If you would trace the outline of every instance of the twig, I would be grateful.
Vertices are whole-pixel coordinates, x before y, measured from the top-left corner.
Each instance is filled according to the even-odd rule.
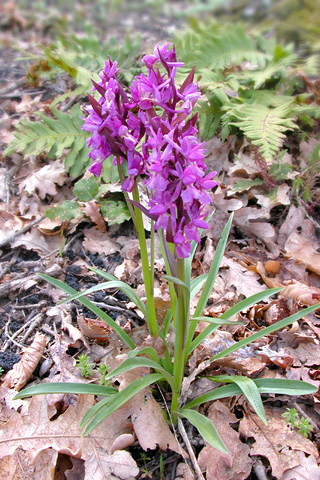
[[[12,258],[7,264],[1,271],[0,275],[0,279],[1,281],[11,267],[16,261],[18,257],[20,252],[20,247],[15,253]]]
[[[6,341],[2,349],[3,352],[5,352],[9,346],[10,345],[10,341],[12,341],[21,333],[26,329],[29,324],[33,322],[34,318],[33,316],[32,318],[26,321],[23,326],[12,334],[12,336],[8,336],[9,340]],[[10,323],[10,318],[9,316],[9,322],[7,323]]]
[[[57,336],[56,335],[55,332],[48,327],[48,326],[45,325],[41,327],[41,330],[45,333],[51,335],[53,337]]]
[[[210,366],[210,361],[208,360],[204,360],[206,361],[201,362],[198,366],[192,373],[192,374],[187,377],[184,378],[182,384],[181,393],[179,402],[180,406],[184,404],[189,391],[190,386],[193,381],[195,380],[196,376]]]
[[[25,85],[27,80],[26,81],[26,77],[22,77],[22,78],[15,82],[14,83],[10,82],[10,84],[5,87],[4,86],[1,90],[0,88],[0,96],[2,96],[12,91]]]
[[[291,403],[292,405],[300,414],[302,416],[309,420],[316,432],[319,432],[320,430],[318,426],[309,416],[298,404],[296,401],[295,401]]]
[[[136,318],[140,320],[140,317],[134,312],[122,307],[114,306],[109,305],[103,302],[96,302],[92,301],[93,304],[101,308],[105,308],[105,309],[113,311],[117,311],[125,313],[132,317]],[[130,320],[134,327],[137,327],[137,325],[132,319]]]
[[[9,314],[9,318],[7,323],[5,327],[5,336],[13,343],[20,348],[23,348],[23,345],[19,343],[14,339],[12,337],[9,333],[9,326],[11,319],[10,315]]]
[[[34,226],[42,221],[47,216],[43,215],[42,216],[35,220],[31,222],[20,230],[16,232],[10,236],[0,242],[0,248],[1,248],[9,243],[10,243],[16,239],[18,237],[26,232]]]
[[[42,316],[41,312],[34,317],[32,322],[27,331],[24,335],[21,340],[21,342],[25,343],[26,340],[36,327],[37,327],[41,320]]]
[[[255,474],[258,480],[268,480],[267,477],[264,465],[260,459],[258,459],[254,462],[253,469]]]
[[[200,468],[194,453],[188,437],[183,424],[182,420],[178,417],[178,425],[179,431],[183,439],[189,454],[191,462],[197,478],[199,480],[205,480],[203,476]]]

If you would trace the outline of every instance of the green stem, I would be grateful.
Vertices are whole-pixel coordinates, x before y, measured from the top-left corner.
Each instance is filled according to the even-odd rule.
[[[151,220],[151,230],[150,249],[150,269],[151,289],[151,294],[154,299],[154,280],[155,260],[155,239],[154,224],[154,220]]]
[[[136,223],[135,224],[139,241],[141,258],[142,266],[143,278],[145,283],[147,302],[149,314],[149,318],[148,327],[150,332],[153,337],[156,337],[158,333],[158,328],[157,324],[155,306],[153,290],[154,289],[153,280],[150,274],[148,256],[145,234],[143,223],[142,214],[140,210],[136,207],[134,207]],[[136,182],[134,188],[132,192],[133,200],[139,203],[140,202],[138,188]]]
[[[177,314],[175,346],[173,375],[178,387],[178,392],[173,394],[171,408],[171,414],[173,415],[173,419],[176,420],[174,414],[178,409],[179,406],[178,401],[180,394],[182,380],[184,376],[185,364],[185,355],[186,341],[188,333],[189,317],[189,312],[190,294],[183,285],[177,285]],[[185,270],[184,259],[177,259],[177,277],[185,283]]]
[[[132,205],[129,200],[129,196],[127,192],[125,191],[123,191],[124,196],[126,201],[127,206],[132,219],[135,227],[136,229],[136,222],[135,213]],[[123,185],[125,179],[121,168],[120,159],[121,158],[117,157],[117,165],[119,177],[121,185]]]

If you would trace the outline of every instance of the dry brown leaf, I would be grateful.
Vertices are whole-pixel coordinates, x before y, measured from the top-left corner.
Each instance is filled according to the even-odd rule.
[[[46,195],[54,196],[57,192],[56,188],[56,184],[60,186],[64,184],[66,178],[66,174],[63,163],[59,160],[55,160],[57,161],[51,163],[32,173],[24,180],[20,183],[19,188],[20,192],[24,192],[28,196],[34,194],[38,195],[41,199],[45,199]]]
[[[169,449],[186,457],[187,455],[177,441],[164,419],[160,406],[154,399],[148,387],[142,391],[136,394],[130,401],[125,404],[128,413],[131,417],[134,430],[141,447],[145,450],[150,449],[152,450],[158,447],[162,450]],[[143,375],[145,369],[137,368],[127,372],[118,378],[120,381],[120,391],[137,379]]]
[[[314,456],[312,455],[307,457],[302,451],[295,452],[299,458],[300,464],[293,468],[286,471],[283,476],[282,480],[320,480],[320,469]]]
[[[307,231],[304,235],[303,231],[300,233],[292,232],[285,244],[285,256],[288,258],[292,258],[299,263],[305,264],[308,269],[318,275],[320,274],[320,255],[317,251],[320,245],[315,238],[312,238]],[[304,236],[307,235],[308,237]]]
[[[0,476],[1,480],[18,480],[22,479],[33,480],[55,480],[55,468],[58,456],[58,452],[51,449],[47,449],[39,452],[39,453],[32,461],[29,457],[29,452],[18,448],[13,455],[4,457],[0,459]]]
[[[69,335],[72,342],[70,342],[70,346],[75,348],[79,348],[82,344],[89,350],[90,348],[88,343],[82,331],[79,330],[79,329],[72,325],[72,319],[71,314],[66,311],[62,308],[60,312],[61,312],[61,316],[60,317],[62,321],[62,329],[67,331]]]
[[[252,344],[244,347],[233,354],[227,356],[212,362],[211,365],[214,368],[218,366],[228,368],[232,368],[241,373],[249,376],[258,373],[264,368],[266,363],[257,357],[256,349],[258,348],[258,345]],[[230,332],[217,330],[213,335],[207,337],[205,342],[204,342],[195,349],[192,355],[189,359],[189,365],[191,372],[202,362],[211,358],[218,353],[234,344],[233,336]]]
[[[247,269],[231,258],[224,257],[221,266],[223,267],[227,266],[228,268],[226,283],[227,290],[231,286],[235,286],[238,295],[244,295],[246,298],[267,288],[259,282],[260,278],[258,274],[254,272]]]
[[[44,238],[41,232],[37,228],[33,228],[30,232],[20,235],[11,243],[12,248],[20,246],[24,246],[28,250],[33,250],[42,254],[47,255],[51,253],[58,248],[59,248],[61,241],[59,236],[53,236]]]
[[[138,476],[139,470],[128,452],[122,453],[115,452],[111,455],[107,454],[110,450],[116,438],[123,433],[131,431],[132,427],[122,409],[120,409],[105,420],[88,436],[82,437],[82,432],[80,428],[80,421],[87,410],[93,406],[95,397],[88,395],[81,395],[76,405],[70,405],[66,411],[56,419],[49,421],[47,407],[46,396],[40,395],[32,398],[28,410],[24,415],[16,412],[7,423],[1,426],[0,433],[0,458],[10,455],[14,455],[18,448],[28,451],[30,462],[34,464],[37,456],[40,452],[50,448],[58,452],[82,459],[85,463],[85,480],[99,480],[113,478],[112,474],[119,475],[123,480]]]
[[[246,480],[250,474],[252,467],[252,461],[249,457],[250,448],[240,441],[239,434],[230,425],[238,422],[237,418],[229,410],[222,402],[216,401],[210,407],[207,415],[216,427],[218,432],[226,446],[230,454],[226,454],[209,445],[202,449],[199,455],[198,460],[201,470],[206,472],[206,480]]]
[[[286,424],[285,420],[282,416],[283,410],[266,406],[265,408],[268,421],[268,426],[264,425],[256,415],[245,416],[240,423],[239,433],[246,439],[254,437],[255,441],[250,451],[250,455],[257,455],[266,457],[269,461],[272,469],[272,473],[277,479],[282,480],[285,472],[300,465],[300,459],[298,452],[300,451],[318,458],[319,455],[316,448],[311,441],[305,438],[296,431],[290,429]]]
[[[121,479],[133,479],[138,475],[139,469],[128,451],[116,451],[111,455],[99,448],[95,448],[95,455],[86,460],[85,471],[86,474],[85,479],[90,480],[92,479],[97,480],[104,480],[107,478],[111,480]],[[97,457],[99,460],[97,463]]]
[[[83,213],[89,217],[97,226],[98,230],[104,233],[106,232],[106,224],[104,219],[102,215],[101,214],[99,205],[96,200],[92,200],[85,203],[79,203],[81,209]]]
[[[68,468],[63,471],[64,474],[67,480],[81,480],[83,479],[85,475],[85,471],[84,462],[82,459],[80,459],[73,457],[69,457],[68,460],[71,461],[72,465],[72,469]],[[58,467],[59,469],[59,464]]]
[[[13,388],[18,392],[22,387],[26,385],[27,381],[30,379],[33,372],[37,366],[44,352],[46,345],[47,340],[45,335],[41,334],[37,332],[34,339],[32,343],[28,348],[24,349],[20,361],[15,364],[12,370],[7,373],[4,379],[3,385],[8,387]]]
[[[79,327],[81,331],[81,335],[86,337],[92,339],[103,341],[109,340],[108,339],[113,330],[103,320],[87,318],[81,315],[77,315],[77,320]]]
[[[298,333],[293,333],[289,331],[282,331],[278,333],[277,348],[288,355],[292,356],[293,360],[293,366],[301,366],[301,360],[304,365],[309,366],[320,365],[320,355],[319,340],[311,336],[303,336]]]
[[[285,288],[281,291],[280,296],[287,298],[291,298],[295,300],[301,304],[309,306],[316,305],[320,300],[320,288],[312,287],[300,282],[293,280],[290,284],[286,285]]]
[[[262,220],[264,218],[269,219],[270,215],[269,210],[265,208],[244,207],[240,209],[235,211],[234,218],[234,223],[242,230],[246,233],[252,235],[252,234],[260,238],[265,242],[269,243],[274,241],[276,237],[276,233],[273,226],[269,223]]]
[[[96,254],[96,253],[108,255],[120,251],[120,249],[113,239],[110,238],[107,233],[104,233],[98,230],[94,227],[85,229],[84,228],[83,232],[85,236],[83,243],[83,247],[91,253]]]
[[[284,247],[287,240],[291,233],[297,231],[298,228],[301,228],[305,219],[305,211],[300,207],[296,207],[292,204],[286,218],[286,219],[281,226],[279,230],[278,243],[280,247]]]

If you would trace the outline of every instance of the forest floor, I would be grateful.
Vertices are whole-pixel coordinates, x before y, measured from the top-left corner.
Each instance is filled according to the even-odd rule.
[[[67,73],[53,79],[40,77],[38,85],[30,85],[27,80],[30,63],[18,59],[21,53],[16,48],[37,54],[40,50],[37,44],[49,44],[53,29],[62,28],[72,21],[75,29],[74,13],[66,12],[63,22],[53,7],[32,14],[13,2],[6,2],[0,9],[0,149],[0,346],[0,365],[4,372],[0,379],[0,479],[68,480],[131,479],[135,478],[190,479],[198,477],[181,455],[181,448],[187,448],[178,431],[174,436],[162,427],[156,402],[132,402],[108,418],[88,437],[81,437],[80,419],[95,400],[90,396],[60,395],[40,396],[24,400],[12,400],[18,389],[42,381],[86,381],[76,361],[81,354],[86,354],[92,366],[90,382],[100,381],[99,365],[115,365],[115,359],[126,354],[126,349],[105,324],[76,302],[58,307],[57,303],[64,298],[64,293],[36,276],[43,273],[65,282],[76,290],[83,290],[99,283],[99,277],[88,268],[93,266],[106,271],[131,285],[144,298],[138,243],[131,221],[110,225],[93,213],[64,222],[48,219],[44,213],[49,207],[74,198],[72,189],[75,179],[66,175],[61,158],[50,158],[46,153],[26,157],[18,152],[6,157],[2,153],[12,139],[16,125],[22,120],[36,119],[38,111],[47,112],[51,102],[73,84]],[[208,140],[206,161],[209,171],[217,170],[218,186],[212,194],[213,216],[196,253],[193,265],[193,277],[208,272],[219,238],[231,211],[235,211],[233,226],[222,264],[205,312],[207,317],[216,317],[240,300],[267,288],[284,287],[280,294],[241,313],[235,319],[243,323],[224,327],[195,350],[188,362],[188,375],[227,345],[320,301],[320,247],[319,206],[294,199],[288,181],[278,182],[278,197],[271,200],[265,194],[270,186],[267,182],[249,191],[235,193],[231,188],[238,179],[262,174],[261,169],[244,143],[232,135],[224,144],[217,136]],[[316,394],[308,396],[263,395],[268,423],[266,427],[253,412],[242,396],[203,405],[202,410],[213,421],[231,454],[226,455],[205,444],[194,428],[187,431],[201,470],[206,480],[281,480],[320,479],[319,456],[320,396]],[[316,312],[302,318],[292,326],[265,337],[205,369],[205,375],[221,374],[244,375],[249,377],[300,379],[320,387],[320,315]],[[108,19],[108,33],[120,37],[138,30],[142,37],[141,53],[149,52],[155,44],[168,42],[182,21],[175,16],[153,16],[147,12],[136,11],[126,17],[116,11]],[[140,346],[148,336],[146,327],[134,304],[119,290],[95,293],[90,298],[121,325]],[[155,291],[159,319],[167,307],[169,299],[167,285],[161,278],[164,271],[163,259],[157,254]],[[288,156],[307,161],[317,141],[313,138],[298,144],[293,133],[288,142]],[[307,418],[314,429],[305,436],[282,417],[288,408],[296,409],[299,419]],[[206,377],[199,377],[190,384],[189,399],[207,391],[210,383]],[[92,11],[89,18],[100,30],[103,24],[100,14]],[[153,394],[163,406],[171,397],[159,390]],[[21,365],[14,377],[7,377],[15,365]],[[132,420],[141,409],[139,423]],[[85,10],[78,12],[84,24]]]

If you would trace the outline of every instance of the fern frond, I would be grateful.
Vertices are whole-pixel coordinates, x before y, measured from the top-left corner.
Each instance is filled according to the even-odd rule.
[[[258,146],[261,154],[267,162],[271,162],[281,147],[286,136],[284,132],[297,128],[297,126],[289,116],[292,110],[292,104],[287,104],[274,108],[270,108],[264,105],[254,104],[245,104],[232,109],[232,115],[237,121],[229,122],[233,125],[239,128],[250,140],[252,144]]]
[[[55,109],[51,109],[55,118],[51,118],[40,112],[39,115],[42,121],[31,122],[23,120],[18,125],[13,139],[5,151],[4,155],[10,155],[14,152],[21,152],[26,156],[37,155],[45,151],[49,151],[49,156],[58,158],[63,156],[66,148],[71,148],[65,159],[66,170],[70,170],[70,174],[76,176],[83,170],[84,164],[88,162],[88,150],[86,144],[86,140],[88,133],[81,130],[82,121],[79,117],[81,110],[77,104],[71,110],[70,115]]]
[[[238,25],[218,31],[211,31],[211,26],[200,25],[197,30],[189,30],[184,33],[179,32],[179,36],[175,37],[176,50],[189,67],[195,65],[199,68],[203,68],[217,70],[223,70],[232,65],[239,65],[246,59],[249,63],[263,67],[269,57],[265,52],[260,51],[254,39],[246,33],[242,26]]]

